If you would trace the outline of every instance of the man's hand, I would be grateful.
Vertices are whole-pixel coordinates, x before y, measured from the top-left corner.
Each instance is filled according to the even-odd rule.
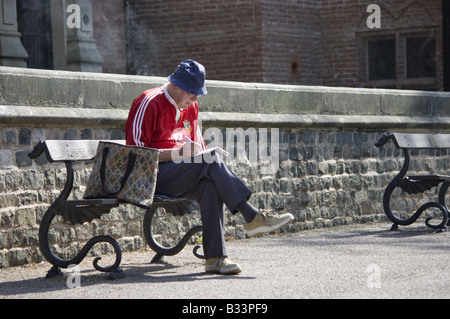
[[[186,158],[191,157],[196,154],[202,151],[202,146],[199,144],[195,142],[185,142],[181,148],[181,152],[179,152],[181,158]]]
[[[171,161],[178,161],[182,159],[189,158],[202,151],[203,150],[201,145],[197,143],[193,142],[185,142],[181,147],[172,149],[161,149],[160,151],[159,160],[160,162]]]

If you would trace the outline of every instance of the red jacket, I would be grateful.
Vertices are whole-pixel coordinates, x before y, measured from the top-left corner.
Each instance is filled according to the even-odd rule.
[[[205,145],[198,126],[198,113],[199,109],[197,101],[193,103],[187,108],[179,111],[179,118],[177,121],[177,112],[178,108],[169,100],[170,97],[164,87],[163,86],[147,90],[133,101],[125,127],[125,136],[127,145],[132,145],[143,146],[158,149],[170,149],[181,146],[186,141],[185,137],[200,144],[205,150]]]

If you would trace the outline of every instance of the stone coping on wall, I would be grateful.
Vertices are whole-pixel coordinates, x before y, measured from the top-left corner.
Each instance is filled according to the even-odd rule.
[[[31,127],[42,126],[64,126],[73,127],[89,125],[96,125],[104,127],[124,127],[126,119],[128,115],[128,110],[116,109],[102,109],[80,108],[68,107],[64,108],[50,107],[16,106],[18,105],[0,105],[0,124]]]
[[[352,115],[325,115],[311,114],[307,115],[297,114],[266,114],[223,112],[200,112],[199,118],[203,127],[273,127],[296,128],[336,128],[385,129],[416,129],[441,130],[450,128],[450,117],[419,117]],[[88,125],[115,128],[123,128],[128,114],[128,110],[118,109],[59,108],[53,107],[41,107],[6,105],[0,105],[0,125],[9,125],[33,127],[46,126],[46,127],[59,126],[74,127]]]
[[[207,85],[209,95],[200,97],[201,118],[207,126],[231,123],[236,126],[327,126],[374,127],[427,127],[431,125],[437,129],[448,128],[450,113],[450,93],[403,90],[371,89],[249,83],[208,80]],[[123,125],[132,101],[146,89],[167,83],[167,79],[163,77],[139,76],[28,69],[22,68],[0,67],[0,123],[31,125],[90,124],[119,127]]]

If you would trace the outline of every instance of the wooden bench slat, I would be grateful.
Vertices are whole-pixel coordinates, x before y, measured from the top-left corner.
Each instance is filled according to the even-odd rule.
[[[394,133],[394,142],[398,148],[419,149],[441,149],[450,148],[450,134],[414,134]]]
[[[47,148],[49,160],[54,161],[62,161],[71,160],[75,161],[90,160],[94,158],[96,150],[98,146],[98,141],[94,140],[92,141],[88,141],[66,140],[68,141],[46,140],[45,143]]]
[[[100,140],[46,140],[45,143],[46,149],[46,153],[47,157],[50,162],[67,161],[86,161],[91,160],[95,157],[98,145]],[[125,144],[125,140],[111,140],[110,142]]]

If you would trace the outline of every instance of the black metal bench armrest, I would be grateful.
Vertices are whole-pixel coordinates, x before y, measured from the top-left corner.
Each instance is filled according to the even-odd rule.
[[[46,150],[46,146],[44,141],[42,140],[37,144],[35,145],[32,151],[32,152],[29,153],[28,156],[30,159],[36,159]]]
[[[375,145],[377,147],[381,147],[385,145],[389,140],[394,138],[394,135],[392,134],[383,134],[383,135]]]

